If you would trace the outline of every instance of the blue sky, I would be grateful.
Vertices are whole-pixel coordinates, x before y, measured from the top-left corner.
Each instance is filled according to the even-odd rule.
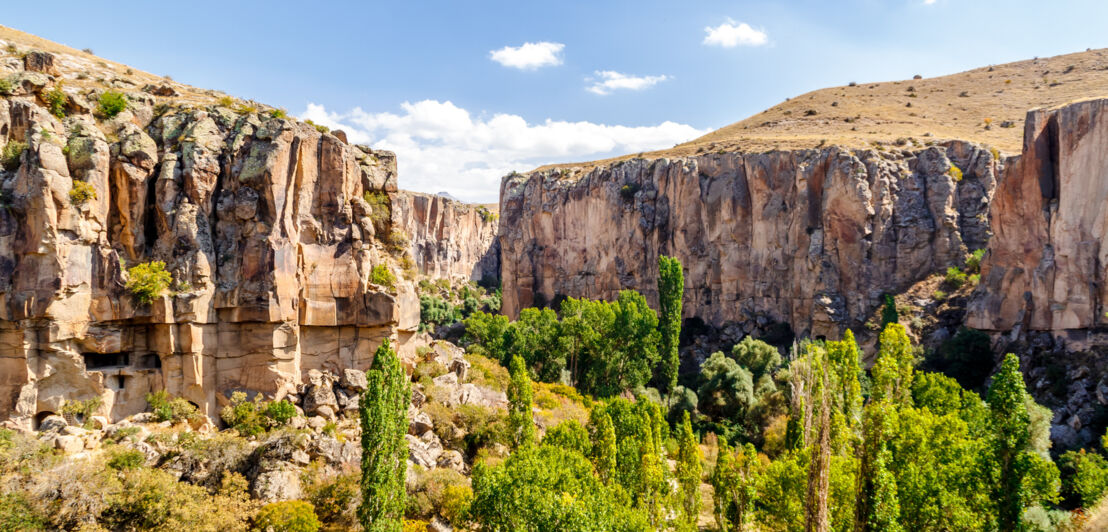
[[[684,1],[558,1],[254,2],[193,0],[186,2],[117,1],[110,3],[55,1],[48,11],[34,1],[6,5],[0,23],[181,81],[286,108],[293,114],[343,128],[355,140],[399,152],[401,187],[430,192],[446,191],[466,200],[495,201],[500,176],[510,170],[526,170],[543,163],[585,160],[670,146],[736,121],[797,94],[831,85],[947,74],[989,64],[1108,47],[1108,3],[1103,0],[871,0],[764,2]]]

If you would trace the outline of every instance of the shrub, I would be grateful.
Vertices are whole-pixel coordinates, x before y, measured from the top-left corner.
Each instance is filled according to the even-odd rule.
[[[236,113],[242,115],[255,113],[258,109],[257,106],[249,103],[244,103],[235,107],[234,110]]]
[[[360,476],[357,472],[341,474],[325,479],[309,478],[305,490],[305,499],[312,504],[325,529],[344,530],[354,529],[357,523],[356,510],[360,502]]]
[[[140,468],[145,464],[145,456],[141,451],[134,449],[120,450],[113,452],[107,464],[111,468],[117,470],[128,470]]]
[[[932,298],[936,301],[941,302],[947,299],[947,293],[941,290],[935,290],[933,294],[932,293]]]
[[[955,182],[960,182],[963,177],[963,173],[961,169],[956,166],[952,164],[948,171],[948,175],[952,177]]]
[[[0,95],[10,95],[12,92],[14,87],[12,82],[8,79],[0,79]]]
[[[136,265],[128,270],[129,278],[125,287],[143,304],[148,304],[160,297],[166,292],[173,282],[172,274],[165,270],[165,263],[161,261],[153,261]]]
[[[412,471],[413,487],[410,491],[411,495],[408,500],[408,505],[405,513],[408,518],[415,519],[428,519],[437,514],[449,519],[445,512],[448,492],[453,488],[461,488],[463,492],[468,490],[471,497],[468,479],[459,472],[446,468],[436,468],[438,469]],[[452,497],[465,499],[464,493],[452,493]],[[457,514],[465,513],[463,509],[455,507],[452,511]],[[458,500],[449,501],[456,506],[460,506]],[[451,520],[456,526],[458,521]]]
[[[313,127],[321,133],[329,133],[329,128],[323,125],[316,124],[311,120],[305,120],[305,123]]]
[[[1098,454],[1082,449],[1078,451],[1070,451],[1062,455],[1060,462],[1062,470],[1068,474],[1064,492],[1083,508],[1090,509],[1095,507],[1099,501],[1108,490],[1108,461]]]
[[[406,233],[400,230],[393,230],[388,236],[388,242],[389,248],[393,253],[398,253],[406,251],[410,242],[409,237]]]
[[[158,422],[171,421],[169,422],[176,423],[193,419],[200,415],[196,406],[181,397],[170,399],[169,394],[164,390],[160,390],[155,392],[147,394],[145,398],[148,403]]]
[[[292,500],[271,503],[261,508],[254,520],[254,525],[256,529],[267,532],[317,532],[321,525],[312,505],[303,501]]]
[[[639,190],[639,185],[632,183],[623,185],[620,190],[620,194],[623,200],[628,201],[633,200],[635,195]]]
[[[225,95],[221,97],[217,100],[216,105],[220,107],[234,108],[236,104],[236,100],[230,96]]]
[[[270,118],[279,119],[284,119],[288,118],[287,112],[283,109],[273,109],[269,112]]]
[[[267,419],[271,420],[272,424],[276,426],[282,426],[286,424],[291,420],[296,417],[297,413],[296,407],[289,401],[283,399],[281,400],[268,403],[265,407],[262,413]]]
[[[489,209],[483,206],[478,206],[476,210],[477,212],[485,223],[495,222],[499,218],[498,213],[490,211]]]
[[[969,273],[980,273],[980,265],[986,251],[984,248],[974,251],[966,257],[965,266],[965,271]]]
[[[93,186],[89,182],[78,180],[73,180],[72,188],[69,193],[69,197],[72,204],[80,206],[91,200],[98,198],[96,192]]]
[[[66,401],[60,411],[65,416],[73,417],[86,424],[89,423],[91,416],[99,409],[102,404],[102,398],[98,396],[86,400],[80,401]]]
[[[506,391],[508,383],[510,379],[508,370],[493,359],[478,354],[470,353],[466,353],[465,358],[471,365],[470,369],[467,373],[467,381],[481,387],[491,388],[498,391]]]
[[[382,235],[387,234],[391,220],[391,202],[388,195],[384,192],[380,191],[366,191],[363,195],[363,199],[368,203],[371,210],[369,215],[377,234]]]
[[[50,113],[58,118],[64,118],[66,115],[66,106],[68,102],[68,97],[62,89],[60,82],[50,90],[43,93],[43,98]]]
[[[947,268],[944,280],[947,285],[955,289],[961,288],[965,283],[968,276],[957,267],[952,266]]]
[[[0,164],[6,170],[13,170],[19,167],[21,163],[21,157],[23,153],[27,148],[27,144],[19,141],[9,141],[0,152]]]
[[[123,93],[115,91],[105,91],[99,98],[97,113],[107,118],[113,118],[127,108],[128,102],[127,98]]]
[[[45,520],[38,516],[34,508],[24,495],[18,492],[0,493],[0,530],[23,531],[44,530],[48,527]]]
[[[371,271],[370,282],[374,284],[380,285],[385,287],[391,291],[395,289],[395,284],[397,280],[395,275],[387,265],[383,264],[378,264],[373,267]]]

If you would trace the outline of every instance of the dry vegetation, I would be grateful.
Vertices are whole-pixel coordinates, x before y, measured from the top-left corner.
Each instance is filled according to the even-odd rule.
[[[836,145],[854,148],[869,147],[877,143],[894,143],[899,139],[914,139],[919,142],[955,139],[985,143],[1011,156],[1020,152],[1026,110],[1039,107],[1052,107],[1080,99],[1108,96],[1108,48],[1046,58],[1040,58],[986,67],[941,77],[877,83],[859,83],[817,90],[788,100],[765,111],[674,148],[585,163],[551,165],[543,168],[591,167],[636,157],[653,158],[687,156],[725,151],[762,152],[775,149],[800,149]]]

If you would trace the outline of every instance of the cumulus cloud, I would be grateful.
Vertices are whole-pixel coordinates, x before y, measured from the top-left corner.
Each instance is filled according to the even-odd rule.
[[[400,188],[432,193],[444,191],[467,201],[494,202],[498,196],[500,178],[512,171],[524,171],[548,163],[588,160],[669,147],[707,133],[687,125],[667,121],[657,125],[636,127],[550,120],[533,124],[518,115],[506,114],[476,116],[448,101],[424,100],[402,103],[400,113],[385,112],[373,113],[357,108],[345,113],[330,112],[322,105],[309,103],[301,118],[345,131],[352,142],[370,145],[375,148],[395,151],[398,156]]]
[[[565,45],[561,43],[545,42],[533,43],[529,42],[517,47],[506,46],[497,50],[490,51],[490,58],[503,66],[525,70],[533,70],[546,66],[560,65],[563,61],[561,55]]]
[[[718,26],[705,28],[706,35],[702,44],[731,48],[741,45],[746,46],[759,46],[768,43],[768,35],[763,31],[755,29],[746,23],[737,23],[733,20],[729,19],[724,23]]]
[[[587,78],[587,81],[592,81],[592,84],[585,89],[599,95],[606,95],[615,90],[643,90],[668,79],[666,75],[652,76],[635,76],[613,71],[597,71],[594,78]]]

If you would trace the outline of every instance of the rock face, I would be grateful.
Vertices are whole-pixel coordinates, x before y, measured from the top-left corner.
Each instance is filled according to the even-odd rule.
[[[0,173],[0,415],[26,425],[57,411],[65,401],[102,397],[102,412],[114,420],[146,409],[145,393],[163,388],[214,415],[233,389],[273,394],[293,392],[311,370],[365,369],[382,338],[393,337],[403,345],[419,324],[419,303],[411,284],[401,279],[393,288],[370,283],[372,267],[383,265],[399,273],[398,263],[375,233],[364,191],[375,191],[397,198],[395,156],[348,144],[309,125],[261,113],[218,107],[176,107],[143,92],[128,93],[129,108],[112,119],[97,117],[71,102],[96,102],[98,89],[71,93],[68,118],[55,118],[41,104],[42,84],[18,85],[14,95],[0,100],[0,144],[23,143],[25,150]],[[142,304],[126,287],[129,266],[162,260],[174,283],[150,304]],[[91,187],[96,196],[81,203],[70,196],[78,181]]]
[[[499,277],[499,250],[496,237],[498,224],[495,213],[485,208],[465,203],[438,195],[401,191],[393,200],[393,224],[409,237],[409,251],[420,274],[436,278],[459,278],[470,280],[492,282]]]
[[[982,265],[982,281],[969,308],[967,326],[994,331],[1048,331],[1075,341],[1074,347],[1088,339],[1091,330],[1108,323],[1105,313],[1108,302],[1108,247],[1104,243],[1108,235],[1108,182],[1108,98],[1074,103],[1054,110],[1032,110],[1027,114],[1023,155],[1003,172],[990,212],[995,232]]]
[[[989,150],[970,143],[953,142],[920,150],[850,151],[836,148],[756,154],[724,153],[669,160],[630,160],[584,173],[554,170],[506,177],[502,184],[500,236],[504,312],[514,318],[523,307],[553,303],[565,296],[613,299],[621,289],[637,289],[656,305],[656,270],[659,253],[678,257],[686,268],[684,316],[713,327],[737,329],[734,336],[767,330],[776,322],[788,323],[798,335],[838,337],[848,326],[856,329],[879,303],[884,293],[895,292],[942,268],[961,264],[967,251],[984,247],[990,233],[986,213],[1000,165]],[[952,164],[962,171],[962,179],[953,178]]]

